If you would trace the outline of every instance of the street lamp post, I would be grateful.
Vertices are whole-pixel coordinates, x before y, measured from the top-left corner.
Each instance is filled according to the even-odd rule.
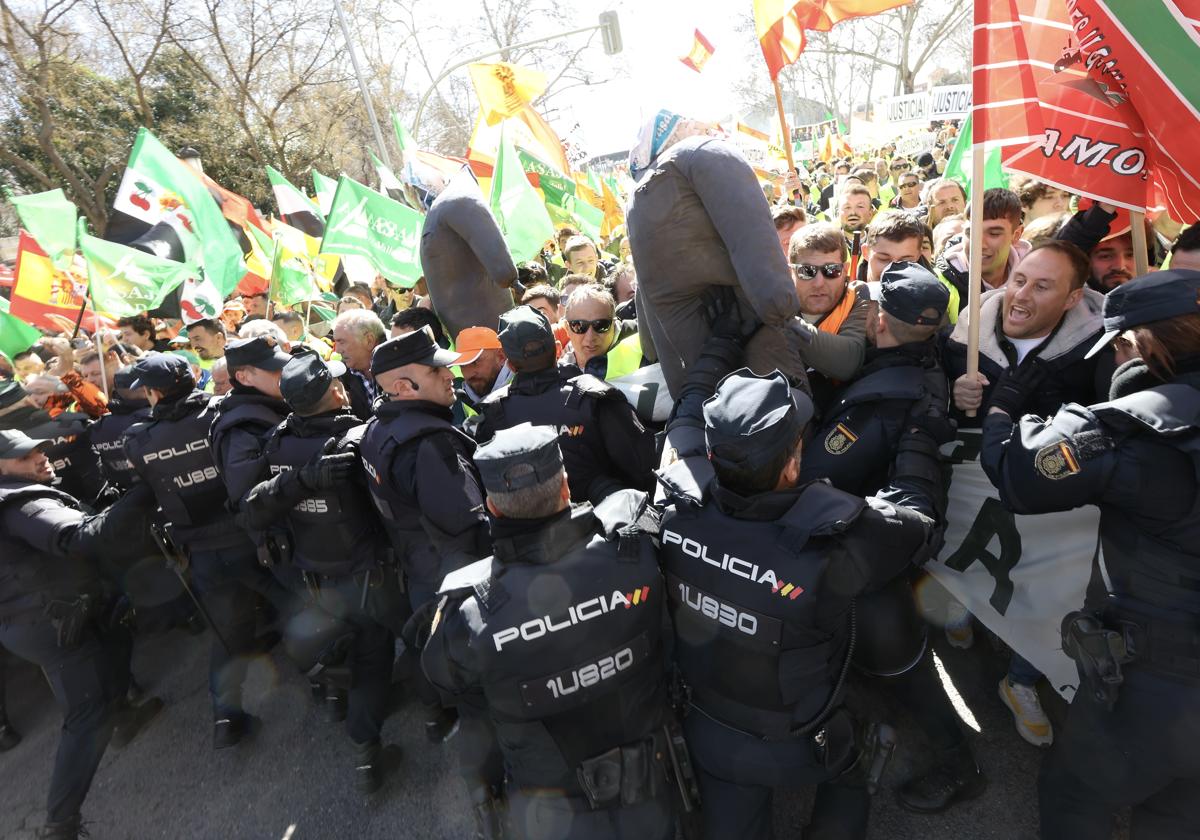
[[[416,138],[424,108],[439,83],[454,71],[474,62],[508,51],[518,49],[545,42],[597,30],[601,31],[606,54],[613,55],[621,51],[622,43],[618,19],[615,11],[601,12],[598,24],[562,32],[515,44],[504,46],[460,61],[445,69],[439,76],[435,78],[421,99],[412,125],[412,137]]]
[[[341,0],[332,0],[334,5],[357,80],[361,95],[375,138],[378,147],[381,160],[391,169],[392,165],[387,147],[371,101],[365,78],[362,71],[341,4]]]

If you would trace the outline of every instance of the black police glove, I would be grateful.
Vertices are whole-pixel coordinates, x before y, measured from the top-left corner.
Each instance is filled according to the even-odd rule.
[[[445,598],[440,598],[429,601],[416,610],[413,614],[405,623],[401,631],[401,637],[408,648],[417,651],[422,650],[427,643],[432,633],[433,622],[436,614]]]
[[[350,452],[325,455],[298,470],[298,480],[304,488],[311,491],[331,489],[351,479],[358,468],[358,459],[357,454]]]
[[[1046,380],[1047,371],[1043,363],[1036,357],[1014,369],[1010,367],[998,381],[993,391],[988,409],[995,408],[1001,409],[1015,420],[1024,414],[1024,409],[1030,398]]]

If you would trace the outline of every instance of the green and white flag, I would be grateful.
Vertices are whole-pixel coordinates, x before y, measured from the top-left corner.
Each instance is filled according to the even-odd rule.
[[[540,252],[546,241],[555,238],[555,228],[542,199],[527,178],[521,159],[506,132],[506,125],[502,123],[498,148],[491,187],[490,207],[514,260],[518,262],[534,258]]]
[[[943,176],[959,182],[970,196],[972,187],[973,132],[972,119],[968,116],[962,126],[951,154],[947,162]],[[1002,146],[992,146],[985,150],[985,189],[1009,187],[1009,177],[1002,167]]]
[[[139,129],[113,208],[152,225],[165,222],[177,233],[186,259],[202,267],[209,282],[225,297],[235,289],[244,274],[241,248],[218,204],[203,182],[145,127]]]
[[[271,275],[269,279],[271,299],[289,306],[316,298],[320,293],[312,273],[311,264],[307,261],[304,241],[293,241],[300,235],[289,237],[286,232],[280,231],[273,237],[251,226],[246,226],[271,263]]]
[[[34,194],[18,195],[8,194],[9,201],[15,206],[21,224],[37,242],[51,260],[56,268],[64,270],[69,267],[74,256],[76,245],[76,221],[77,211],[75,205],[67,199],[62,188]]]
[[[337,181],[322,174],[314,168],[311,172],[317,203],[322,215],[328,217],[337,187]]]
[[[279,212],[280,218],[287,224],[302,231],[310,236],[318,239],[323,235],[324,227],[323,214],[317,204],[289,181],[282,173],[268,165],[266,169]]]
[[[137,315],[161,306],[166,297],[189,278],[197,275],[195,265],[168,260],[119,244],[94,237],[80,231],[80,248],[87,265],[91,296],[97,310],[121,317]]]
[[[371,260],[378,272],[395,285],[405,288],[413,286],[422,275],[419,257],[419,247],[424,218],[420,213],[343,175],[340,179],[328,218],[321,248],[322,252],[363,256]]]
[[[9,301],[0,295],[0,354],[5,356],[11,360],[14,356],[27,350],[31,347],[42,337],[42,333],[36,328],[17,317],[9,313]]]

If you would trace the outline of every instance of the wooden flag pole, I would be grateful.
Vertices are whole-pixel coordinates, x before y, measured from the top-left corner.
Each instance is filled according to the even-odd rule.
[[[785,118],[782,94],[777,78],[773,82],[774,92],[777,105],[777,109],[782,135],[782,139],[785,150],[790,175],[796,170],[793,154],[790,132]]]
[[[1145,224],[1145,215],[1143,211],[1130,211],[1132,244],[1135,264],[1135,277],[1141,277],[1149,272],[1148,249]]]
[[[983,143],[972,143],[972,173],[970,219],[971,228],[969,258],[969,272],[967,377],[975,378],[979,371],[979,352],[980,308],[983,284],[982,275],[982,238],[981,231],[984,208],[985,178],[985,152]],[[968,417],[976,417],[976,411],[965,412]]]

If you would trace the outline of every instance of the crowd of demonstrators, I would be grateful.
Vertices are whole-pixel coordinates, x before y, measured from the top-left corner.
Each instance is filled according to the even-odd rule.
[[[862,838],[892,730],[857,718],[847,694],[880,695],[931,747],[912,776],[894,785],[903,808],[932,815],[986,792],[987,780],[938,676],[912,585],[941,547],[948,487],[939,448],[965,429],[982,430],[982,463],[1007,507],[1021,514],[1099,505],[1105,568],[1064,631],[1085,682],[1056,733],[1038,699],[1039,669],[1014,651],[996,692],[1025,742],[1050,749],[1038,792],[1044,837],[1107,838],[1115,808],[1129,805],[1146,836],[1184,837],[1197,818],[1195,602],[1200,226],[1148,226],[1150,276],[1135,279],[1133,239],[1112,208],[1033,180],[984,192],[982,219],[971,219],[965,186],[939,172],[945,149],[898,156],[892,147],[790,173],[773,204],[727,142],[687,132],[635,151],[627,227],[598,242],[567,226],[512,277],[491,277],[481,253],[497,243],[468,229],[431,240],[427,285],[341,283],[332,323],[314,324],[306,302],[288,310],[259,293],[231,295],[219,317],[184,324],[143,313],[90,335],[49,334],[0,369],[0,647],[45,669],[65,717],[42,837],[79,837],[83,802],[106,747],[124,745],[164,710],[130,673],[131,647],[151,632],[208,633],[213,749],[238,749],[262,725],[243,701],[242,684],[255,657],[286,656],[330,721],[346,725],[345,775],[365,794],[376,792],[393,763],[382,734],[392,673],[411,673],[429,743],[452,747],[482,838],[577,838],[770,837],[774,791],[809,784],[818,789],[806,837]],[[619,387],[656,359],[674,406],[668,419],[651,416]],[[943,631],[952,646],[971,646],[974,618],[954,601]],[[971,291],[980,291],[978,372],[968,373]],[[0,705],[0,750],[18,749],[21,728]],[[1120,672],[1095,652],[1121,636]],[[982,269],[969,270],[971,237],[982,237]],[[473,311],[469,284],[489,285]]]

